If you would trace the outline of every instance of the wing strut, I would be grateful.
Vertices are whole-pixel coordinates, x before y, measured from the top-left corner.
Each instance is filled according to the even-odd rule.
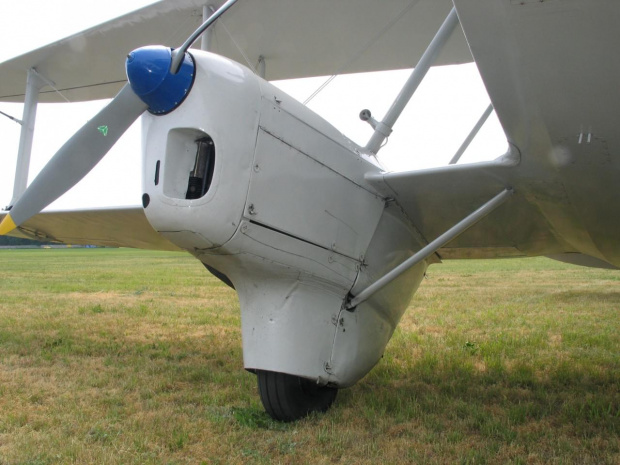
[[[184,59],[185,54],[191,45],[221,16],[232,6],[238,1],[236,0],[227,0],[219,9],[210,14],[209,13],[208,9],[203,10],[203,15],[206,16],[209,14],[205,21],[201,25],[178,49],[174,49],[172,62],[171,65],[170,70],[173,74],[177,73]]]
[[[455,29],[459,22],[456,9],[453,7],[419,61],[382,121],[376,124],[375,130],[368,142],[365,148],[368,152],[376,154],[381,147],[384,140],[390,135],[393,126],[422,81]]]
[[[14,183],[13,195],[9,205],[5,208],[9,211],[26,189],[27,185],[29,169],[32,147],[39,91],[49,83],[34,68],[28,69],[23,115],[21,122],[21,129]]]
[[[392,281],[404,272],[419,263],[464,232],[480,220],[492,212],[504,203],[508,198],[514,194],[513,188],[508,187],[455,225],[409,258],[362,291],[356,296],[352,298],[345,304],[345,308],[349,310],[353,309]]]
[[[201,50],[206,51],[213,51],[213,28],[205,30],[201,37]],[[203,6],[203,23],[207,21],[211,15],[212,16],[215,11],[215,7],[210,4]]]
[[[493,110],[493,105],[489,104],[471,131],[452,158],[449,163],[451,165],[457,163],[470,144],[476,136],[492,112]]]

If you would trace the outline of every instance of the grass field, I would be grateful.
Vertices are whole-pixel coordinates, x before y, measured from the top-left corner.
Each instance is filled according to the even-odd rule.
[[[578,268],[544,259],[448,262],[431,268],[390,343],[381,363],[358,385],[342,391],[331,411],[291,424],[274,423],[262,412],[254,375],[243,370],[238,302],[235,293],[207,273],[199,262],[183,254],[108,249],[0,251],[0,464],[44,464],[329,463],[495,463],[620,464],[620,272]]]

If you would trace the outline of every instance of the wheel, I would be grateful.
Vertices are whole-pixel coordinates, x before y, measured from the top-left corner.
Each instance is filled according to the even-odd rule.
[[[310,380],[289,374],[258,370],[257,375],[260,398],[267,413],[276,420],[286,422],[294,421],[304,417],[313,412],[326,412],[335,400],[337,393],[337,388],[321,386]]]

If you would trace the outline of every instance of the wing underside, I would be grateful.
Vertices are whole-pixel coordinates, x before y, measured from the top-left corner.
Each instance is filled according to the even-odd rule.
[[[393,0],[386,2],[371,0],[314,0],[262,0],[237,2],[214,26],[210,50],[250,67],[256,67],[260,56],[265,58],[266,79],[273,80],[413,67],[452,7],[452,0]],[[112,98],[126,81],[124,59],[128,52],[141,46],[155,44],[177,47],[201,24],[204,0],[177,0],[159,2],[0,64],[0,101],[23,101],[27,70],[33,67],[47,79],[53,81],[58,92],[48,87],[41,91],[40,102],[63,102],[65,97],[71,101]],[[455,33],[440,56],[437,65],[470,62],[472,58],[460,27]],[[216,8],[223,0],[212,2]]]
[[[119,247],[129,247],[154,250],[163,250],[176,251],[181,250],[158,234],[147,221],[142,208],[137,207],[117,208],[67,211],[43,212],[33,217],[11,233],[11,236],[44,241],[58,242],[77,245],[93,245]],[[0,221],[5,215],[0,212]]]
[[[440,259],[472,259],[544,256],[564,262],[587,267],[614,269],[620,268],[596,247],[586,230],[580,222],[565,212],[573,208],[562,183],[532,179],[525,176],[518,156],[508,154],[494,161],[460,165],[453,165],[416,171],[367,175],[367,180],[386,196],[397,202],[424,238],[429,242],[435,239],[487,202],[506,188],[511,188],[516,192],[507,202],[436,252]]]
[[[555,234],[529,191],[529,186],[519,181],[518,155],[506,155],[494,161],[461,165],[452,165],[438,168],[398,173],[384,173],[366,177],[370,182],[387,197],[395,199],[428,242],[432,241],[506,188],[513,188],[517,193],[503,205],[438,251],[439,256],[444,259],[461,258],[493,258],[544,255],[571,251]]]

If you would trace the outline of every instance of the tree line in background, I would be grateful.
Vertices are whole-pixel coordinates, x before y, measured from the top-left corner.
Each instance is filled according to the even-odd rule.
[[[8,236],[0,236],[0,246],[39,246],[43,245],[50,244],[50,242],[43,242],[27,239]]]

